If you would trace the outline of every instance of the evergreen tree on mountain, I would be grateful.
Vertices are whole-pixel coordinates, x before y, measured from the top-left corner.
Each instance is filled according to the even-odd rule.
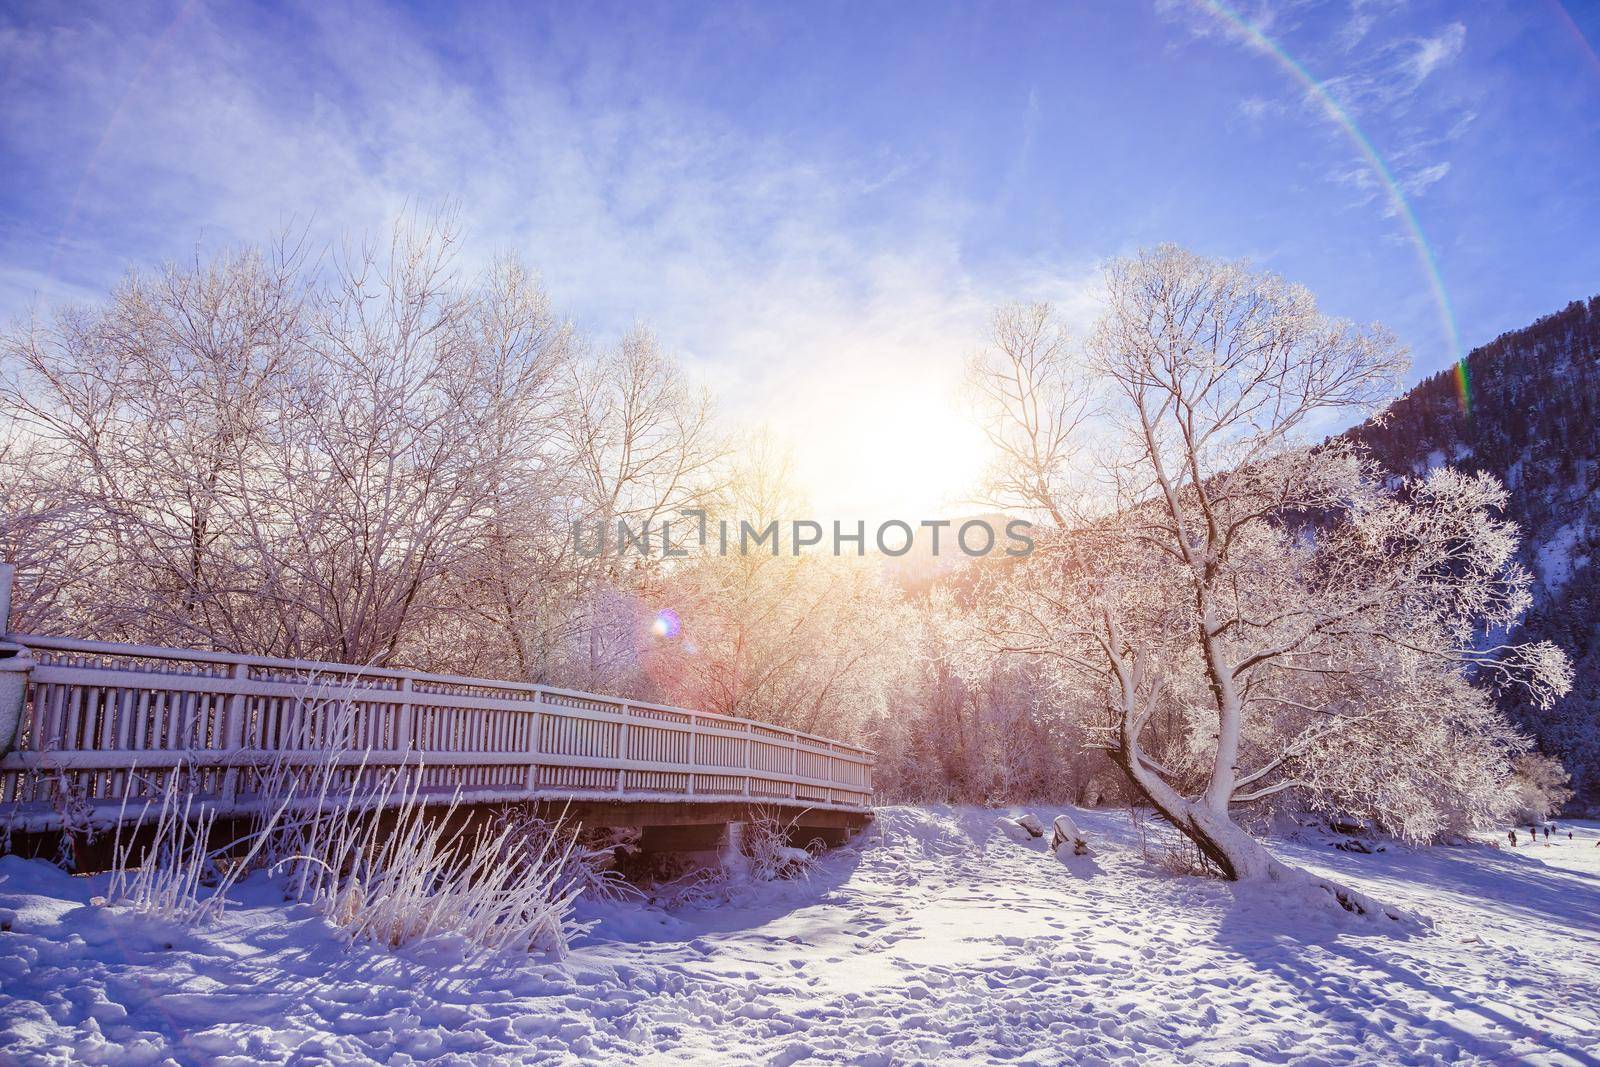
[[[1525,328],[1505,334],[1471,352],[1464,361],[1468,386],[1465,405],[1454,366],[1425,380],[1391,406],[1384,418],[1362,424],[1342,436],[1367,446],[1375,458],[1392,474],[1413,476],[1442,461],[1468,472],[1488,471],[1502,480],[1510,493],[1505,516],[1519,523],[1524,535],[1523,561],[1535,577],[1534,606],[1512,637],[1518,641],[1552,640],[1571,654],[1575,673],[1573,691],[1544,711],[1513,692],[1500,695],[1502,705],[1548,754],[1561,758],[1572,774],[1579,809],[1600,804],[1600,295],[1585,301],[1576,301]]]

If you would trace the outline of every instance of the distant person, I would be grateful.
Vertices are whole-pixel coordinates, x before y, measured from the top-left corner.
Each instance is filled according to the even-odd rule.
[[[1547,842],[1550,838],[1551,833],[1551,829],[1548,825],[1544,827],[1544,833],[1545,839]]]
[[[1573,833],[1570,829],[1567,833],[1569,840],[1573,840]]]
[[[1517,844],[1517,835],[1515,829],[1508,830],[1507,836],[1511,847],[1515,848]]]

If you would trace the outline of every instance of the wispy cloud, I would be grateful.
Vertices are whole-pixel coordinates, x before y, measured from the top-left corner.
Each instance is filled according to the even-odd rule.
[[[1337,43],[1344,49],[1354,49],[1365,41],[1383,17],[1403,12],[1410,0],[1350,0],[1348,9],[1336,32]]]
[[[1412,52],[1406,64],[1415,85],[1419,85],[1436,70],[1460,55],[1466,39],[1466,28],[1461,22],[1454,22],[1445,27],[1435,35],[1418,39],[1412,43]]]
[[[1331,120],[1330,135],[1345,136],[1344,115],[1360,125],[1392,172],[1402,196],[1419,196],[1449,174],[1451,145],[1465,128],[1461,99],[1449,92],[1431,93],[1428,85],[1461,56],[1466,43],[1466,26],[1455,20],[1418,33],[1411,10],[1400,0],[1353,0],[1342,6],[1257,2],[1225,8],[1201,0],[1163,5],[1198,38],[1220,37],[1274,55],[1274,63],[1291,63],[1308,72],[1319,88],[1310,90],[1286,76],[1282,96],[1275,98],[1251,93],[1237,104],[1238,114],[1255,125],[1297,111]],[[1386,214],[1397,213],[1377,175],[1363,162],[1327,170],[1326,179],[1360,192],[1359,204],[1381,201]],[[1343,115],[1330,111],[1318,91],[1331,98]],[[1256,30],[1254,34],[1240,27],[1234,17]]]
[[[1403,189],[1408,196],[1419,196],[1430,186],[1443,179],[1449,173],[1451,166],[1449,162],[1440,162],[1426,167],[1412,170],[1401,183]]]
[[[1430,102],[1419,95],[1428,79],[1460,56],[1466,40],[1466,27],[1454,21],[1432,34],[1404,37],[1353,55],[1340,73],[1324,78],[1322,84],[1351,114],[1378,119],[1405,114]]]
[[[1249,95],[1240,99],[1236,107],[1238,114],[1251,123],[1258,124],[1269,118],[1283,114],[1288,109],[1283,101],[1259,95]]]

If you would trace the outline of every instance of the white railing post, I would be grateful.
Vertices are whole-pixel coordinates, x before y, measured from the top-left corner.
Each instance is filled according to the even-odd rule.
[[[4,639],[10,632],[10,609],[15,567],[8,563],[0,563],[0,758],[10,752],[19,740],[22,730],[22,715],[26,703],[33,660],[28,649]]]
[[[393,747],[395,751],[404,753],[414,747],[413,726],[413,707],[409,695],[412,691],[412,678],[408,676],[402,679],[399,690],[402,695],[398,710]]]
[[[542,726],[544,718],[543,706],[547,699],[547,694],[542,691],[536,691],[529,749],[529,762],[527,772],[526,788],[531,797],[538,792],[538,777],[539,755],[543,750]]]
[[[15,568],[13,564],[7,563],[0,563],[0,639],[10,632],[10,614],[12,590],[15,574]]]
[[[244,730],[244,720],[247,709],[247,695],[241,683],[240,690],[230,695],[227,704],[226,722],[223,746],[230,764],[224,774],[223,791],[223,804],[226,809],[232,809],[237,802],[241,769],[238,765],[243,748]],[[240,683],[249,682],[249,667],[247,662],[241,661],[232,667],[230,675],[233,680]]]
[[[692,796],[695,792],[695,771],[700,766],[699,759],[699,749],[698,716],[690,714],[689,719],[689,760],[686,793]]]
[[[630,731],[630,725],[627,719],[628,709],[625,705],[623,709],[624,720],[619,727],[618,738],[618,751],[617,755],[618,763],[616,792],[621,793],[625,792],[626,778],[626,765],[629,759]]]

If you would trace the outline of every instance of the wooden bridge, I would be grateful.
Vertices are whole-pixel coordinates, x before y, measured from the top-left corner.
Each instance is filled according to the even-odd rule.
[[[723,828],[764,809],[833,844],[871,818],[873,755],[862,748],[760,722],[526,683],[7,633],[18,655],[0,661],[25,677],[16,736],[0,736],[0,836],[98,829],[139,817],[153,797],[157,809],[170,774],[186,773],[189,791],[223,817],[246,817],[261,808],[264,767],[336,765],[346,788],[401,767],[424,800],[479,805],[523,802],[599,826],[640,826],[662,848],[715,848]]]

